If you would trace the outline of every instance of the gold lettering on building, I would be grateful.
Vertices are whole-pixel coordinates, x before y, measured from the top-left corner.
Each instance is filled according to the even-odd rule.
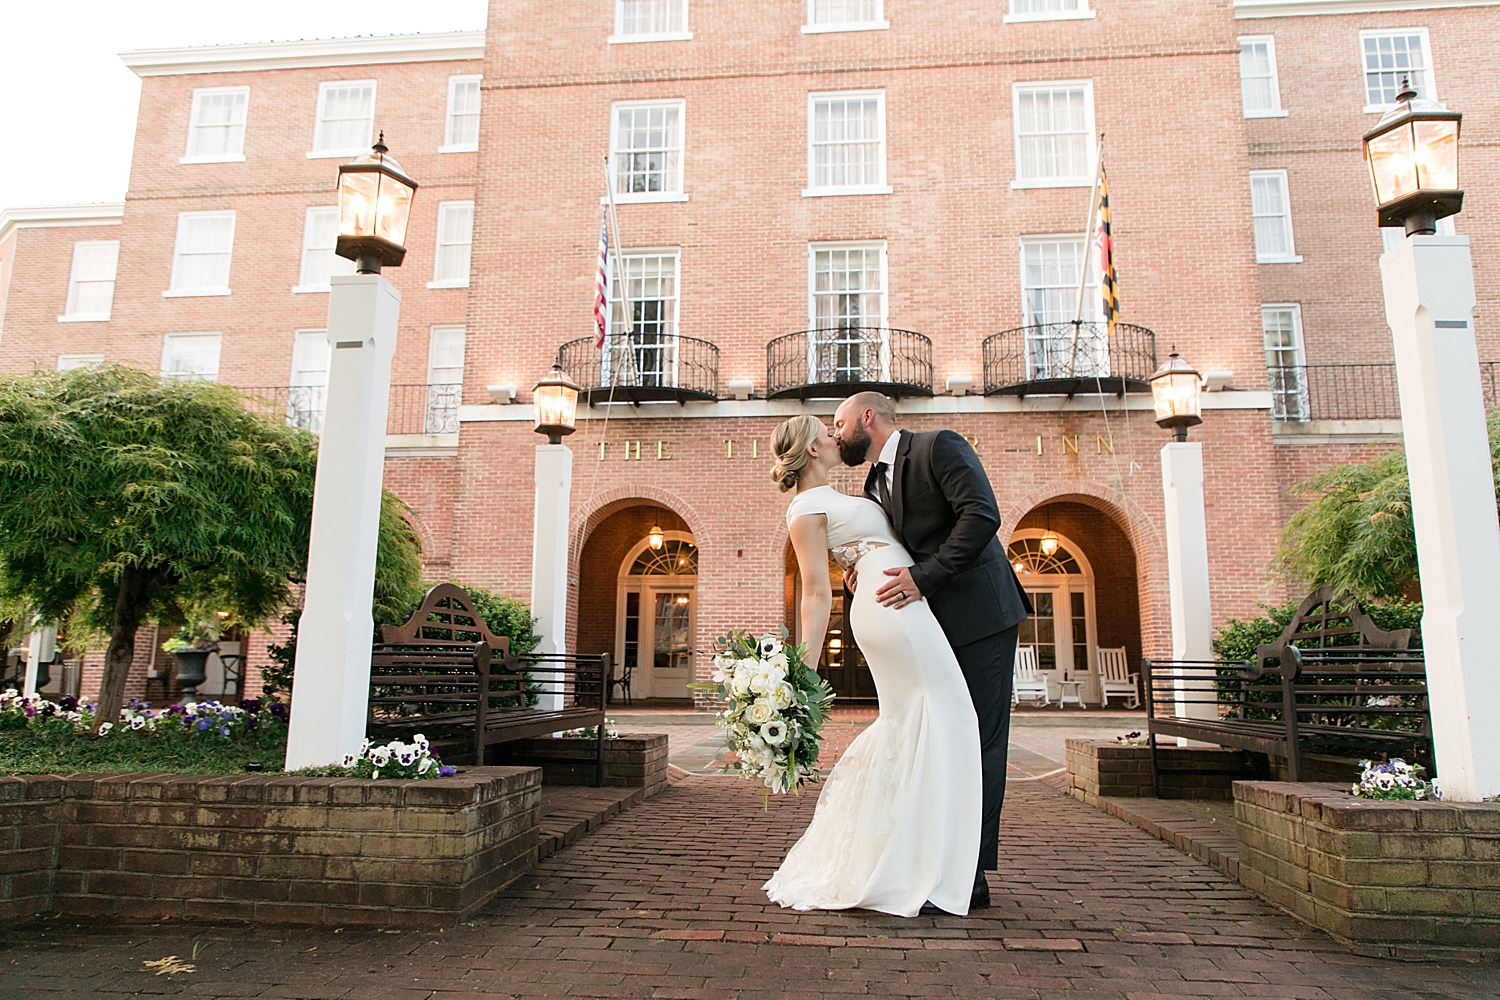
[[[751,453],[752,460],[758,458],[758,438],[752,440],[752,455]]]
[[[656,443],[656,456],[658,461],[667,460],[671,460],[672,456],[666,453],[666,442],[659,440]]]
[[[1070,439],[1065,433],[1062,437],[1062,442],[1064,449],[1064,454],[1070,451],[1072,454],[1077,455],[1079,446],[1079,435],[1075,435]]]
[[[963,435],[964,438],[977,453],[978,441],[977,436]]]
[[[1044,454],[1043,441],[1042,435],[1037,435],[1035,441],[1036,455],[1041,456]]]
[[[734,439],[723,439],[726,447],[725,457],[732,460],[733,456]]]
[[[1112,438],[1107,439],[1101,435],[1096,435],[1096,454],[1101,454],[1107,450],[1112,456],[1114,453],[1114,448]]]
[[[633,460],[637,461],[641,460],[641,441],[627,441],[623,443],[625,451],[624,460],[629,461]]]
[[[606,460],[606,455],[607,443],[601,440],[599,443],[599,461],[602,462]]]

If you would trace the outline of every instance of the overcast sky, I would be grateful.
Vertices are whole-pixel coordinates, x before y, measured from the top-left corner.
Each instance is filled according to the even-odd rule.
[[[0,208],[121,201],[126,190],[141,81],[118,59],[118,52],[145,48],[481,29],[485,26],[486,0],[257,0],[246,3],[213,3],[200,0],[5,0],[0,42],[0,164]]]

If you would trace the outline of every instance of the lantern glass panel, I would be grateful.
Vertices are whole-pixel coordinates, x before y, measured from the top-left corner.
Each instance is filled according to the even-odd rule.
[[[346,236],[364,236],[375,235],[375,208],[379,194],[380,174],[373,172],[347,171],[340,174],[339,218],[340,234]]]
[[[1174,417],[1189,416],[1200,417],[1200,383],[1197,372],[1173,372],[1159,376],[1151,381],[1155,414],[1157,421]]]
[[[1459,122],[1450,120],[1422,121],[1414,123],[1415,137],[1415,157],[1420,186],[1425,190],[1457,190],[1459,186],[1458,177],[1458,144]]]
[[[561,385],[539,385],[535,391],[534,400],[536,408],[536,425],[538,429],[549,427],[558,427],[573,429],[576,421],[576,391]]]
[[[1413,130],[1410,125],[1404,125],[1368,141],[1367,150],[1378,204],[1384,205],[1396,199],[1412,193],[1418,189]]]

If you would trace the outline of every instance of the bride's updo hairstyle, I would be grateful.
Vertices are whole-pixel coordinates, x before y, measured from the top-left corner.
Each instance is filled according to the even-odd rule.
[[[773,433],[771,442],[775,460],[770,475],[780,491],[786,492],[795,488],[804,470],[811,460],[807,450],[810,445],[823,436],[826,430],[822,421],[810,414],[803,414],[788,419],[779,425]]]

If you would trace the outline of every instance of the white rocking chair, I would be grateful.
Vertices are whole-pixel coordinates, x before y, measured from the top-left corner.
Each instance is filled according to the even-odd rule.
[[[1110,696],[1128,698],[1127,707],[1135,710],[1141,705],[1136,677],[1129,673],[1126,647],[1118,648],[1099,648],[1097,652],[1101,681],[1101,694],[1104,707],[1107,707]]]
[[[1048,706],[1051,702],[1046,678],[1039,675],[1037,655],[1034,645],[1019,645],[1016,652],[1013,687],[1013,706],[1024,700],[1036,702],[1042,707]]]

